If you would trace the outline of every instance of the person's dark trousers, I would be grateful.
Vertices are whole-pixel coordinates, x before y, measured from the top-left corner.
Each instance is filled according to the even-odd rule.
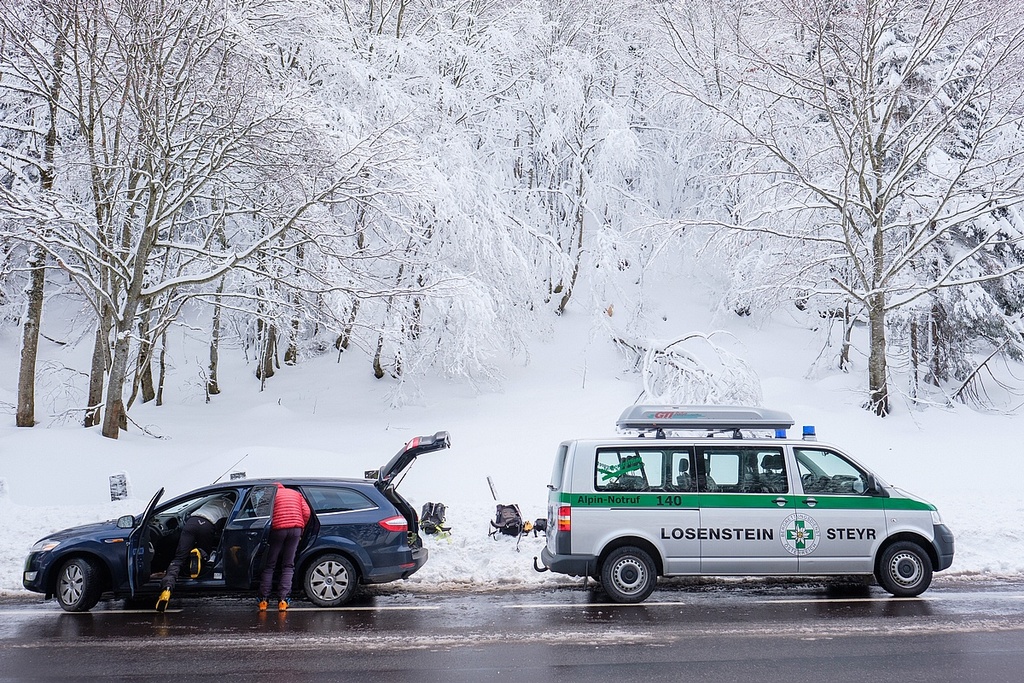
[[[280,559],[281,565],[281,574],[278,588],[280,600],[287,600],[290,596],[293,581],[295,554],[302,535],[303,528],[293,528],[271,529],[268,554],[266,564],[261,576],[259,596],[263,598],[269,598],[272,589],[274,573]]]
[[[192,516],[187,519],[182,529],[175,555],[167,569],[161,583],[161,589],[173,589],[182,566],[187,561],[192,548],[198,548],[207,553],[212,549],[215,541],[215,525],[205,518],[198,516]]]

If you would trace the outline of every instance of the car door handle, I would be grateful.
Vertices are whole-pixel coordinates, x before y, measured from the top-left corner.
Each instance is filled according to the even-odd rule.
[[[815,507],[817,503],[816,499],[812,497],[808,498],[807,498],[802,502],[809,507]]]
[[[784,507],[786,505],[787,501],[785,498],[780,496],[774,499],[773,500],[774,503],[780,507]]]

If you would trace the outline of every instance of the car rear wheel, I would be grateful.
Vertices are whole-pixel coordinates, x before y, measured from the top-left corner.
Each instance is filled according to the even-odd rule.
[[[883,552],[878,566],[877,579],[882,587],[896,597],[913,597],[921,594],[930,586],[933,573],[932,563],[927,553],[916,543],[903,541],[892,544]]]
[[[82,612],[90,610],[97,603],[102,592],[98,572],[92,561],[80,557],[71,559],[62,566],[58,573],[55,589],[56,598],[62,609],[69,612]]]
[[[357,574],[352,564],[346,557],[336,554],[327,554],[317,558],[310,564],[305,573],[304,584],[305,593],[312,603],[322,607],[336,607],[348,602],[354,594],[357,586]]]
[[[611,552],[602,565],[601,574],[602,586],[612,601],[619,603],[639,603],[646,599],[653,591],[657,582],[657,572],[654,562],[646,551],[636,547],[624,546]]]

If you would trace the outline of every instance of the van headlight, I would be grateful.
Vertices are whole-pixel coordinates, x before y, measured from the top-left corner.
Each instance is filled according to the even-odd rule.
[[[943,523],[940,515],[937,510],[931,510],[931,517],[934,525],[939,525]]]
[[[30,551],[35,553],[51,551],[57,547],[60,543],[60,541],[44,539],[33,545]]]

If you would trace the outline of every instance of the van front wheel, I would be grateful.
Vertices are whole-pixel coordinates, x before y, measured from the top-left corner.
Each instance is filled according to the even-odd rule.
[[[932,563],[927,553],[916,543],[903,541],[892,544],[883,552],[878,567],[877,578],[882,587],[896,597],[914,597],[924,592],[931,583],[933,571]]]
[[[603,588],[612,601],[619,603],[639,603],[646,599],[654,590],[657,580],[657,574],[655,564],[647,552],[639,548],[631,546],[625,546],[616,549],[609,554],[602,565],[601,572],[601,582]]]

